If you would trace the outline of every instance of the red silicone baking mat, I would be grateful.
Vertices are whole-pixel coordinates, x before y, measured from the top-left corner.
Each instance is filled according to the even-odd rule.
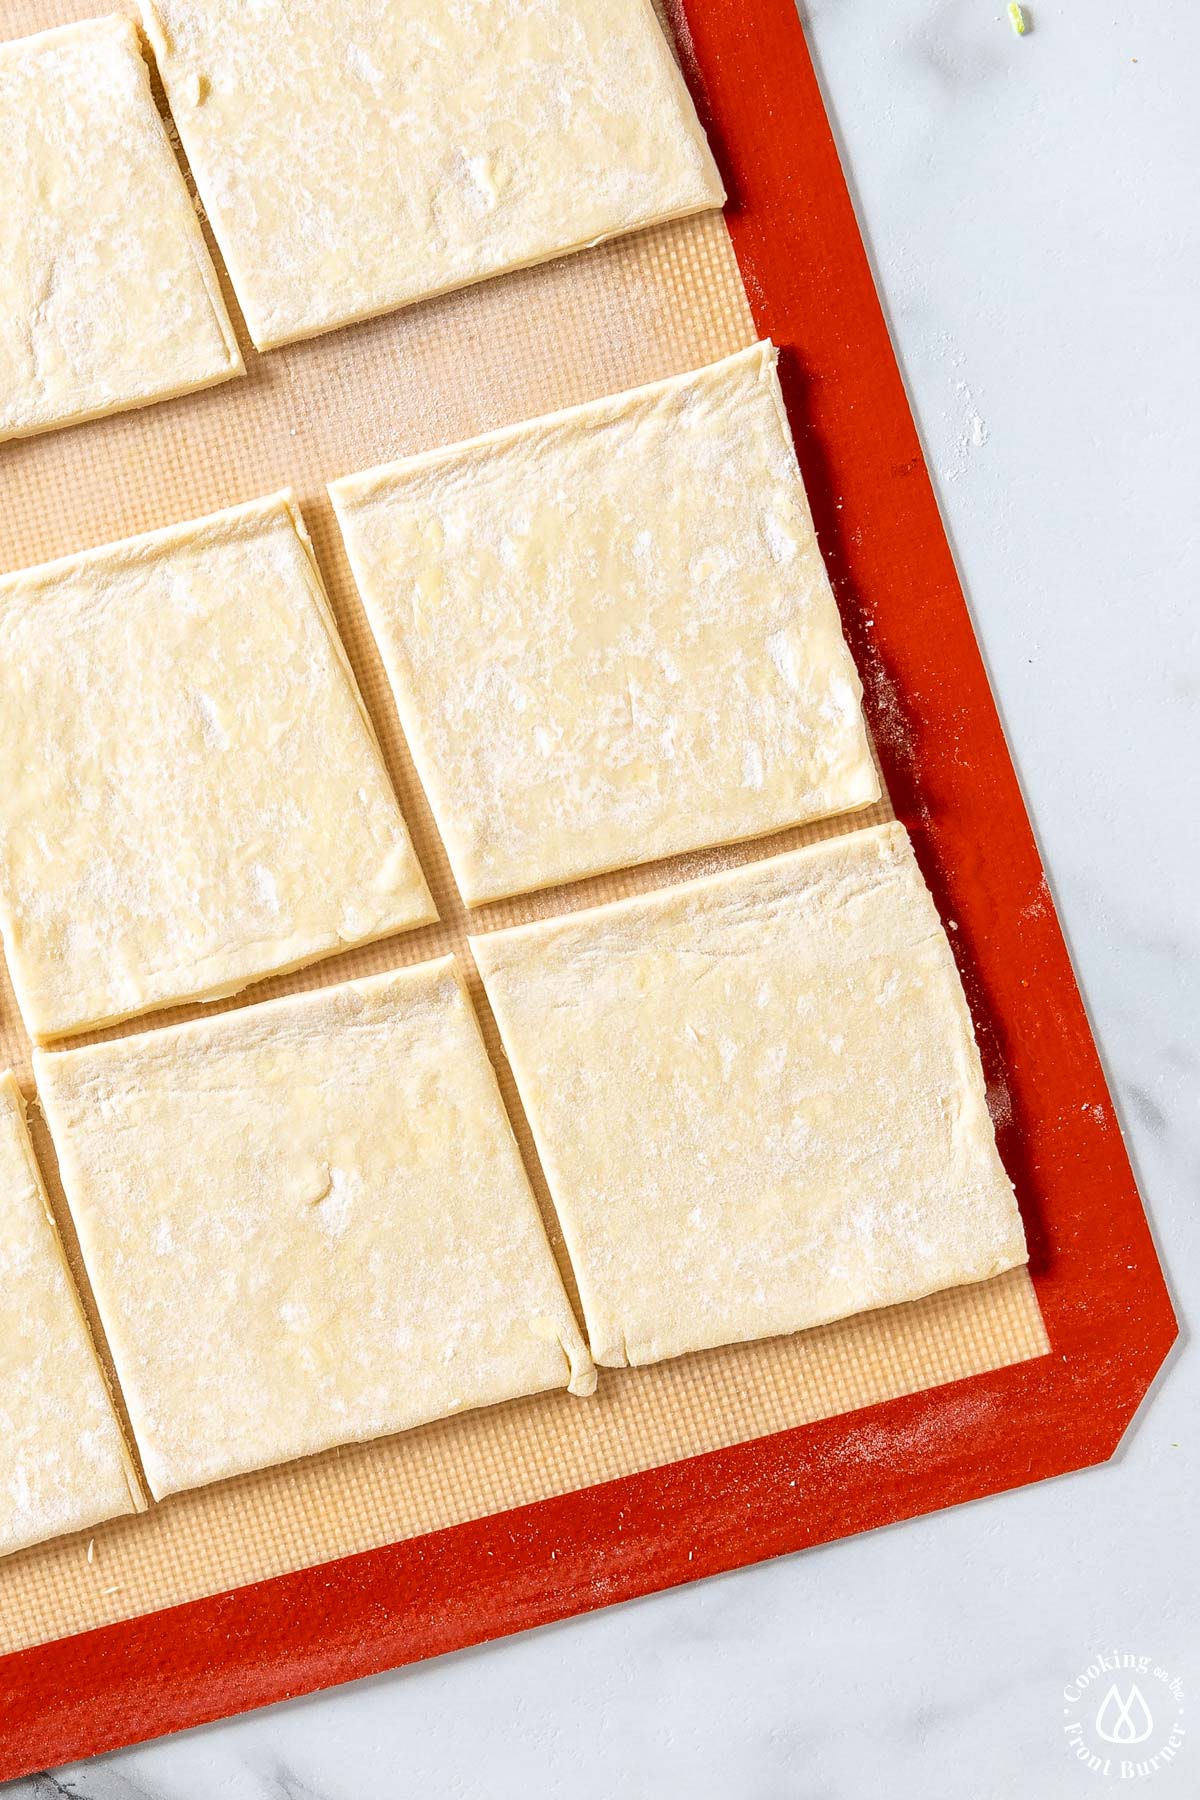
[[[687,73],[730,192],[727,222],[758,330],[781,345],[783,380],[816,523],[859,669],[893,807],[907,825],[953,939],[979,1030],[1003,1155],[1019,1191],[1050,1353],[633,1474],[17,1651],[0,1659],[0,1778],[79,1757],[1102,1460],[1110,1455],[1176,1334],[1171,1310],[959,586],[792,0],[684,0],[675,22]]]

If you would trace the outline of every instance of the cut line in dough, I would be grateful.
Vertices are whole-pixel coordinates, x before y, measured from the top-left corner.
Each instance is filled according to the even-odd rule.
[[[40,1040],[89,1030],[160,1006],[226,997],[254,980],[432,920],[436,914],[333,621],[307,534],[292,496],[286,493],[0,579],[0,922],[18,1001],[29,1033]]]
[[[202,389],[243,372],[243,363],[196,215],[153,98],[135,27],[125,18],[109,15],[0,44],[0,442]]]
[[[892,824],[851,834],[702,880],[560,918],[471,938],[572,1258],[594,1358],[601,1365],[639,1364],[728,1343],[789,1332],[988,1278],[1027,1260],[1015,1195],[997,1153],[973,1029],[952,954],[902,826]]]
[[[61,1246],[29,1135],[22,1096],[12,1072],[0,1073],[0,1398],[0,1556],[146,1507]]]
[[[156,0],[141,0],[142,15],[186,152],[255,344],[266,350],[667,219],[720,207],[725,193],[688,93],[647,0],[407,0],[383,8],[374,0]]]
[[[880,791],[861,708],[861,690],[814,533],[780,391],[774,346],[763,342],[705,368],[334,482],[330,489],[350,559],[391,683],[402,723],[464,900],[472,905],[786,827],[877,801]]]
[[[382,1436],[463,1410],[559,1387],[590,1394],[596,1376],[569,1306],[464,985],[451,958],[96,1046],[35,1055],[37,1077],[78,1236],[152,1493],[162,1495],[351,1442]]]

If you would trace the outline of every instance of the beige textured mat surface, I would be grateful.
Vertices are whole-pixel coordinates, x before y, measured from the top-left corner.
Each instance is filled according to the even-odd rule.
[[[557,1251],[562,1249],[529,1136],[465,942],[465,929],[482,930],[654,886],[892,816],[886,803],[846,819],[477,910],[467,918],[408,757],[346,563],[324,484],[336,475],[702,364],[752,342],[756,335],[722,218],[715,214],[665,227],[264,357],[251,350],[227,284],[224,289],[246,358],[248,377],[203,394],[0,447],[0,571],[206,513],[290,485],[296,489],[347,646],[441,915],[441,923],[253,987],[236,1005],[446,953],[460,955]],[[594,1402],[558,1395],[524,1401],[185,1495],[97,1530],[90,1562],[87,1536],[65,1539],[0,1562],[0,1653],[145,1611],[1045,1353],[1047,1343],[1029,1279],[1018,1270],[995,1281],[786,1339],[716,1351],[641,1370],[604,1371]],[[9,0],[0,28],[9,37],[98,11],[85,0]],[[5,976],[0,979],[0,1066],[12,1065],[31,1094],[29,1047]],[[79,1263],[47,1136],[35,1112],[34,1137],[74,1266]],[[198,1013],[194,1008],[161,1014],[110,1035]]]

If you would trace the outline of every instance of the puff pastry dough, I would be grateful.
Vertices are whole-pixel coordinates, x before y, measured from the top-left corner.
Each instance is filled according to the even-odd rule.
[[[242,371],[243,364],[196,216],[153,100],[134,26],[115,15],[66,26],[0,45],[0,441],[212,385]]]
[[[94,1047],[37,1055],[38,1086],[58,1149],[63,1180],[148,1479],[156,1496],[506,1399],[558,1387],[591,1393],[596,1376],[570,1311],[472,1010],[452,957],[436,962]]]
[[[12,1073],[0,1073],[0,1390],[0,1555],[145,1507],[58,1238],[28,1134],[21,1094]]]
[[[698,120],[647,0],[267,0],[141,0],[142,12],[185,149],[254,341],[266,349],[665,219],[719,206],[725,195]]]
[[[474,904],[723,841],[745,838],[876,800],[880,792],[860,707],[861,691],[816,542],[779,392],[774,346],[762,343],[703,370],[334,483],[331,489],[350,557],[394,689],[399,712],[464,899]]]
[[[0,917],[15,989],[27,1027],[36,1038],[66,1035],[172,1002],[223,997],[265,974],[428,921],[436,915],[331,618],[308,539],[292,498],[286,494],[0,579]]]
[[[472,940],[563,1226],[597,1363],[639,1364],[724,1343],[783,1333],[992,1276],[1027,1259],[1014,1193],[997,1155],[972,1026],[950,950],[902,827],[889,824],[680,887]]]

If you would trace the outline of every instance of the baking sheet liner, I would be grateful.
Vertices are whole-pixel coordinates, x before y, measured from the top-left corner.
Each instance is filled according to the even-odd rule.
[[[216,390],[0,447],[0,571],[16,569],[293,486],[310,531],[339,625],[440,913],[439,923],[255,986],[221,1010],[454,951],[461,959],[569,1292],[575,1289],[526,1122],[465,939],[476,932],[657,887],[892,817],[888,802],[837,820],[473,910],[463,908],[402,736],[342,548],[324,483],[348,472],[698,366],[752,343],[757,337],[723,220],[716,214],[678,222],[262,357],[254,353],[221,270],[249,374]],[[135,1517],[0,1560],[0,1654],[1046,1353],[1048,1346],[1029,1275],[1019,1269],[993,1280],[787,1338],[718,1350],[639,1370],[603,1370],[594,1401],[558,1394],[510,1404],[175,1497]],[[53,1204],[105,1364],[109,1362],[43,1123],[35,1108],[30,1120]],[[17,0],[3,9],[4,37],[92,15],[89,0]],[[0,976],[0,1067],[13,1066],[32,1095],[30,1050],[5,973]],[[117,1036],[206,1012],[196,1007],[168,1010],[97,1036]]]

